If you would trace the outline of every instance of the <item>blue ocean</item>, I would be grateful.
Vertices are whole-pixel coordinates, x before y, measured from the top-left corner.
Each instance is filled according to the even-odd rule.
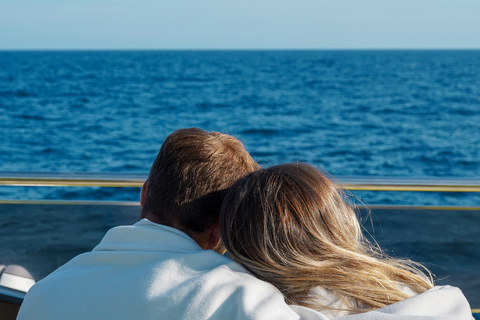
[[[178,128],[194,127],[231,134],[239,138],[253,157],[263,166],[299,161],[311,163],[333,176],[480,178],[480,51],[371,51],[4,51],[0,51],[0,171],[147,173],[165,137]],[[448,243],[432,253],[436,262],[428,265],[449,283],[449,266],[455,266],[458,277],[452,276],[454,284],[470,286],[469,299],[480,306],[479,254],[480,212],[472,212],[410,214],[411,220],[404,218],[405,212],[393,211],[376,215],[375,222],[384,218],[378,228],[385,239],[378,243],[391,248],[398,255],[429,262],[430,256],[415,253],[411,248],[431,248],[438,240]],[[139,188],[10,187],[0,185],[0,199],[138,201]],[[480,207],[480,195],[476,193],[446,192],[370,192],[353,192],[355,199],[367,205],[402,205]],[[99,218],[106,223],[94,236],[81,234],[92,239],[93,246],[109,225],[119,222],[112,216]],[[429,228],[436,235],[420,239],[414,238]],[[57,232],[64,223],[59,219],[49,232]],[[392,244],[389,235],[397,234],[401,241]],[[13,229],[17,220],[1,225]],[[22,232],[26,235],[33,232],[30,224]],[[83,251],[84,247],[70,250],[71,255]],[[14,262],[15,252],[3,255]],[[52,242],[66,240],[57,234]],[[51,269],[39,271],[41,279]],[[37,255],[52,251],[54,244]],[[12,209],[12,218],[22,214]],[[453,230],[454,234],[446,236],[446,229]],[[50,219],[41,222],[50,227]],[[33,255],[25,250],[25,258]]]
[[[241,139],[254,158],[263,166],[295,161],[310,162],[334,176],[480,177],[480,51],[57,51],[5,52],[0,52],[0,171],[147,172],[165,137],[174,130],[186,127],[196,127],[228,133]],[[11,188],[1,187],[0,199],[57,199],[138,200],[138,190],[65,190],[61,188]],[[367,204],[479,205],[479,195],[456,193],[430,194],[404,193],[365,193],[359,195]]]

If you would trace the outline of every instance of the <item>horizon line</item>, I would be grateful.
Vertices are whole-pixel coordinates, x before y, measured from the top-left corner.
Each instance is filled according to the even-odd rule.
[[[473,48],[451,48],[447,47],[443,48],[437,47],[439,48],[0,48],[0,52],[3,51],[475,51],[480,50],[480,47]]]

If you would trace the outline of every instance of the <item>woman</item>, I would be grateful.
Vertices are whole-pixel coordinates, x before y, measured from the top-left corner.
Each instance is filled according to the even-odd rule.
[[[418,264],[410,261],[393,259],[388,257],[364,238],[356,214],[344,200],[340,191],[316,169],[306,164],[294,163],[275,166],[257,171],[238,181],[229,191],[224,201],[220,218],[220,230],[223,241],[232,258],[259,278],[276,286],[283,294],[287,303],[314,308],[331,318],[378,309],[424,292],[434,286],[429,272]],[[426,271],[427,277],[420,269]]]

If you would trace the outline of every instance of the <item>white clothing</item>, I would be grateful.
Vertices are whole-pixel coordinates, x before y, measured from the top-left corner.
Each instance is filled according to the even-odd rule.
[[[286,319],[329,320],[325,315],[301,306],[287,306],[280,292],[273,286],[257,279],[235,262],[210,250],[202,250],[195,241],[181,231],[143,219],[132,226],[117,227],[109,230],[102,241],[90,252],[79,255],[33,286],[27,294],[18,314],[18,320],[55,320],[59,319],[83,320],[180,319]],[[342,320],[473,320],[468,303],[460,290],[454,287],[444,286],[435,288],[416,296],[375,311],[337,318]]]
[[[346,309],[347,305],[340,299],[332,293],[319,287],[316,287],[310,291],[309,297],[308,301],[315,304],[315,310],[319,311],[330,319],[334,319],[343,316],[347,316],[353,313],[349,311],[340,309]],[[321,307],[325,305],[325,308]]]
[[[450,286],[437,286],[423,293],[374,311],[338,317],[333,317],[328,319],[343,320],[474,320],[472,315],[470,306],[460,289]],[[302,314],[303,320],[311,320],[318,319],[314,316],[306,315]],[[303,307],[293,306],[292,309],[301,314]]]
[[[348,308],[346,304],[333,293],[324,289],[320,287],[316,287],[310,291],[309,302],[313,302],[316,306],[315,310],[319,311],[330,319],[334,319],[339,317],[359,313],[355,312],[346,310]],[[398,288],[402,290],[408,297],[412,297],[416,295],[416,293],[408,287],[403,285],[399,285]],[[365,304],[358,301],[356,303],[358,309],[365,309],[369,307]]]
[[[79,255],[33,286],[26,296],[17,319],[41,320],[72,319],[85,320],[102,319],[140,319],[144,320],[153,319],[299,319],[298,315],[285,303],[282,295],[275,287],[254,277],[238,264],[211,250],[202,250],[195,241],[181,231],[143,219],[132,226],[121,226],[109,230],[101,242],[90,252]],[[302,314],[309,315],[316,319],[327,319],[323,316],[308,310],[301,310]]]

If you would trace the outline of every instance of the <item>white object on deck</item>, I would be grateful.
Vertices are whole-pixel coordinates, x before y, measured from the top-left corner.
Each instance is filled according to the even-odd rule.
[[[27,292],[35,283],[35,281],[30,273],[26,269],[21,266],[17,265],[7,265],[9,266],[0,265],[0,286],[2,286],[20,291]]]

